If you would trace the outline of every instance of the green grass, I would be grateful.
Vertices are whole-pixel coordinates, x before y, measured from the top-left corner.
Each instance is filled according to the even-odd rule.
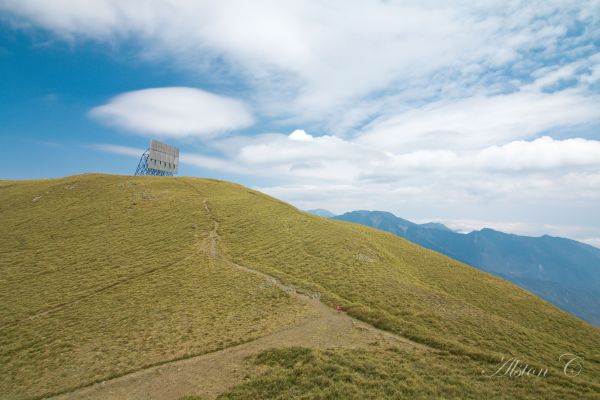
[[[293,207],[278,200],[233,184],[208,181],[195,181],[211,202],[214,214],[221,223],[222,251],[240,265],[249,265],[278,277],[284,281],[320,292],[324,301],[332,305],[341,303],[349,313],[378,327],[459,356],[466,356],[473,362],[497,363],[502,357],[521,356],[540,366],[547,366],[555,377],[561,375],[558,357],[567,351],[585,357],[585,371],[577,378],[564,384],[590,384],[600,392],[600,330],[572,316],[514,285],[439,254],[422,248],[386,232],[341,221],[329,220],[298,211]]]
[[[30,398],[66,390],[170,360],[208,352],[261,336],[289,324],[302,314],[303,308],[282,292],[262,284],[262,279],[207,257],[201,245],[212,224],[201,202],[205,198],[219,225],[219,252],[237,263],[277,276],[282,281],[321,293],[323,302],[342,305],[350,314],[376,326],[444,351],[439,354],[414,354],[383,349],[349,351],[283,350],[289,353],[264,354],[249,364],[250,378],[224,398],[334,398],[425,397],[448,398],[515,397],[576,398],[600,394],[600,330],[568,314],[509,283],[387,233],[363,226],[311,216],[275,199],[235,184],[205,179],[84,175],[57,180],[0,183],[0,398]],[[493,367],[502,357],[521,356],[533,364],[549,367],[549,378],[534,381],[483,378],[480,370]],[[563,377],[557,358],[568,351],[585,357],[584,370],[577,378]]]
[[[212,228],[199,196],[181,181],[99,176],[82,176],[60,180],[0,184],[0,198],[2,221],[0,239],[0,366],[0,398],[28,398],[59,392],[96,381],[100,381],[151,365],[213,351],[256,338],[290,323],[303,310],[283,292],[263,285],[263,280],[253,275],[241,272],[223,263],[211,262],[201,248],[203,233]]]
[[[564,387],[564,381],[557,376],[537,377],[490,378],[483,375],[480,370],[486,367],[485,363],[473,363],[468,358],[428,353],[419,355],[396,348],[378,348],[370,350],[333,350],[319,351],[302,348],[291,348],[268,351],[258,355],[250,363],[260,372],[228,393],[219,396],[219,400],[252,399],[398,399],[425,399],[438,398],[471,399],[492,398],[496,399],[535,398],[545,399],[556,398],[596,399],[598,392],[588,387],[579,387],[575,394],[571,388]]]

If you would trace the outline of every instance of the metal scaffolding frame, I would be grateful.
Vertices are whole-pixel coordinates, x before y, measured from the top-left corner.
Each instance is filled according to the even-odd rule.
[[[150,149],[147,149],[142,155],[138,164],[137,168],[135,172],[135,176],[172,176],[175,174],[172,172],[164,171],[156,169],[150,168],[148,167],[148,163],[149,153]]]

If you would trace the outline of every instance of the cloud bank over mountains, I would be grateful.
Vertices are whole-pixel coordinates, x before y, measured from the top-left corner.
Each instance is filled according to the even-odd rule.
[[[210,89],[194,87],[140,88],[134,92],[118,93],[89,112],[94,119],[128,132],[202,143],[203,153],[183,151],[182,162],[205,171],[218,171],[251,178],[259,188],[306,209],[323,207],[338,212],[360,208],[386,209],[411,219],[433,218],[495,221],[508,224],[518,220],[541,225],[585,226],[586,237],[600,237],[600,93],[600,1],[486,1],[482,2],[384,1],[197,1],[188,0],[138,1],[90,0],[85,2],[26,0],[6,0],[0,6],[14,26],[26,31],[49,30],[54,40],[71,42],[75,48],[90,41],[114,46],[135,40],[141,60],[164,60],[187,76],[210,76],[216,84]]]

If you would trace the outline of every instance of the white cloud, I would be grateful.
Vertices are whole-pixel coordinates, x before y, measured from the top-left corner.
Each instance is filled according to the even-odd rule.
[[[87,146],[87,147],[95,149],[101,151],[109,153],[138,157],[140,157],[144,151],[143,149],[134,148],[134,147],[125,146],[109,144],[92,144]]]
[[[422,179],[431,174],[446,176],[453,174],[479,174],[500,173],[509,174],[512,179],[519,180],[513,174],[561,174],[571,171],[595,171],[600,169],[600,141],[577,138],[561,140],[543,137],[528,141],[513,141],[501,146],[493,146],[472,150],[460,150],[424,149],[406,153],[394,153],[332,136],[314,137],[304,132],[301,137],[310,137],[310,140],[290,140],[289,136],[273,134],[257,136],[240,141],[225,140],[222,146],[217,141],[214,146],[228,149],[227,159],[230,163],[244,165],[250,172],[262,168],[267,173],[289,178],[300,175],[318,180],[330,177],[338,182],[357,181],[394,181],[411,176],[417,176]]]
[[[180,153],[180,163],[211,170],[217,170],[235,173],[248,173],[248,170],[240,166],[219,158],[212,157],[188,153]],[[111,144],[99,143],[86,145],[86,147],[94,149],[102,152],[128,156],[138,158],[144,153],[145,149],[128,146],[115,145]]]
[[[128,92],[117,96],[104,105],[93,108],[90,112],[91,116],[106,124],[146,136],[172,137],[181,138],[194,136],[201,137],[208,137],[215,136],[228,131],[247,127],[253,123],[253,117],[244,103],[234,99],[213,94],[202,90],[183,87],[164,87]]]
[[[530,170],[559,169],[586,166],[600,168],[600,141],[580,139],[555,140],[549,137],[543,137],[532,141],[515,141],[502,146],[494,146],[481,150],[476,157],[476,163],[482,167],[493,170],[517,171]]]
[[[579,168],[600,169],[600,141],[581,139],[581,138],[558,140],[546,136],[530,141],[513,141],[501,146],[493,146],[475,150],[457,151],[436,149],[426,150],[419,150],[407,153],[394,155],[389,153],[386,157],[380,157],[384,161],[370,169],[364,168],[362,178],[369,179],[380,178],[394,179],[420,171],[442,171],[446,173],[459,173],[463,171],[482,173],[486,172],[525,173],[544,171],[549,174],[559,173]]]
[[[238,160],[249,163],[262,164],[269,164],[278,163],[287,164],[302,161],[318,161],[322,162],[335,161],[355,161],[364,160],[380,152],[374,153],[368,148],[337,137],[328,135],[316,137],[305,133],[301,134],[295,131],[289,136],[273,134],[256,136],[241,144],[235,152],[235,156]]]
[[[437,102],[387,117],[382,117],[373,123],[358,137],[358,142],[378,147],[400,151],[409,151],[422,148],[453,149],[477,148],[507,142],[511,140],[530,138],[549,129],[587,124],[600,120],[600,95],[584,95],[574,90],[566,90],[553,94],[527,90],[504,95],[467,97],[459,100]]]
[[[250,2],[242,0],[205,1],[193,0],[91,0],[74,2],[67,0],[5,0],[0,5],[13,20],[50,30],[60,37],[77,43],[81,39],[96,40],[113,45],[123,39],[134,39],[140,43],[142,57],[167,59],[185,70],[221,78],[232,78],[249,87],[253,102],[263,114],[285,120],[308,121],[340,132],[338,128],[350,129],[389,109],[402,110],[435,96],[454,97],[494,91],[499,77],[525,82],[539,69],[556,60],[556,53],[578,54],[584,58],[590,55],[600,34],[598,29],[586,29],[574,36],[572,27],[579,25],[597,26],[597,3],[586,1],[532,3],[526,0],[510,2],[385,2],[374,0],[349,3],[343,0],[321,1],[293,0],[289,1],[261,0]]]
[[[516,190],[557,188],[563,178],[577,183],[582,189],[573,195],[583,196],[594,188],[600,168],[600,141],[581,139],[556,140],[549,137],[543,137],[530,141],[514,141],[501,146],[492,146],[481,149],[464,151],[440,150],[421,150],[400,154],[384,151],[331,136],[314,137],[303,131],[302,138],[310,136],[311,140],[290,140],[289,135],[277,134],[260,135],[240,140],[224,139],[220,145],[219,139],[211,144],[216,148],[226,148],[229,153],[214,157],[185,153],[181,161],[208,169],[234,171],[241,174],[265,176],[291,182],[301,182],[308,177],[312,183],[366,185],[370,183],[403,184],[412,180],[422,180],[421,186],[438,185],[447,189],[450,184],[447,179],[455,179],[454,190],[469,192],[468,188],[493,195],[501,195]],[[120,146],[105,145],[100,149],[120,154],[140,154]]]
[[[298,129],[294,131],[288,136],[290,140],[299,141],[312,141],[314,137],[308,134],[304,131],[305,130]]]
[[[194,166],[210,170],[216,170],[224,172],[240,174],[248,174],[250,171],[242,165],[236,164],[220,158],[188,153],[180,153],[180,163]]]

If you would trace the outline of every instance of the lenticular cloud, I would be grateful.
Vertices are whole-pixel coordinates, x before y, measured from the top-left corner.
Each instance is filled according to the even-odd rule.
[[[180,138],[187,137],[213,137],[226,132],[250,126],[254,120],[252,115],[245,104],[238,100],[197,89],[185,87],[165,87],[148,89],[124,93],[112,99],[106,104],[93,108],[90,113],[92,117],[106,124],[143,135],[155,135]]]

